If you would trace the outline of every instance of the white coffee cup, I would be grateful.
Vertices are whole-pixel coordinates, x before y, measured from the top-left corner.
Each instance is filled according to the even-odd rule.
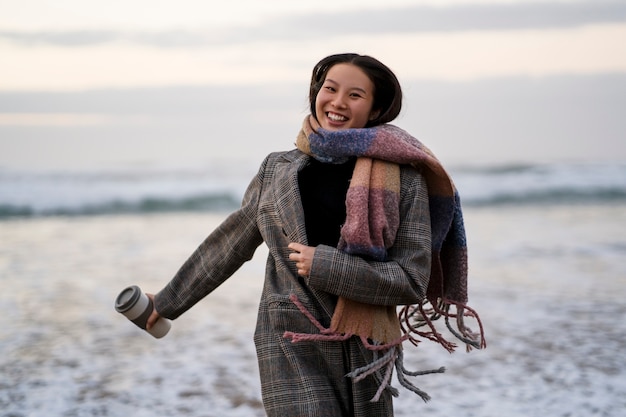
[[[152,300],[137,286],[133,285],[122,290],[116,299],[115,306],[116,311],[122,314],[135,324],[142,329],[146,330],[146,323],[154,308]],[[162,317],[160,317],[151,329],[146,331],[156,338],[160,338],[166,335],[169,331],[171,327],[171,321]]]

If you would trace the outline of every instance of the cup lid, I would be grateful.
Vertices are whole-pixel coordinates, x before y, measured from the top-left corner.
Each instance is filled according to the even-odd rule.
[[[122,313],[132,308],[136,303],[139,299],[141,295],[141,290],[137,285],[133,285],[122,290],[116,299],[115,308],[118,312]]]

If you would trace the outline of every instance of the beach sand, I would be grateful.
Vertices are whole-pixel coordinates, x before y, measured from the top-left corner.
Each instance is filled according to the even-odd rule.
[[[266,251],[264,247],[225,284],[173,323],[171,333],[162,339],[154,339],[114,311],[114,299],[122,288],[134,284],[151,293],[161,289],[191,252],[223,218],[221,214],[175,213],[147,215],[37,218],[0,221],[0,417],[101,416],[134,416],[255,417],[264,415],[252,336],[263,278]],[[447,368],[446,374],[417,377],[414,382],[433,397],[428,404],[404,389],[395,403],[396,416],[430,415],[489,416],[620,416],[626,408],[626,366],[622,356],[626,346],[625,295],[626,211],[624,205],[601,205],[470,208],[465,210],[470,260],[470,305],[478,311],[485,325],[488,349],[466,353],[463,348],[451,355],[430,341],[406,349],[406,364],[409,369]]]

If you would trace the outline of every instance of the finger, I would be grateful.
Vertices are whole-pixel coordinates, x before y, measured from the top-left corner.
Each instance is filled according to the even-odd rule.
[[[288,246],[288,248],[293,250],[297,252],[301,252],[304,247],[304,245],[295,242],[291,242]]]
[[[149,330],[150,330],[159,318],[160,316],[155,309],[153,311],[146,321],[146,329]]]
[[[156,310],[156,307],[154,307],[154,294],[149,293],[145,293],[148,297],[153,303],[153,310],[146,322],[146,329],[149,331],[156,322],[160,316]]]

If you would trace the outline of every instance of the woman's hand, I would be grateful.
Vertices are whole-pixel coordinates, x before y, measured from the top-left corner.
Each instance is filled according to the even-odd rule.
[[[151,314],[148,318],[146,324],[146,330],[150,330],[161,316],[159,314],[156,309],[156,307],[153,307],[153,310]],[[154,295],[152,294],[145,294],[152,300],[154,306]]]
[[[315,252],[315,247],[306,246],[298,243],[293,242],[288,245],[288,248],[295,251],[289,255],[289,259],[296,262],[296,265],[298,274],[304,277],[308,277],[310,273],[313,259]]]

